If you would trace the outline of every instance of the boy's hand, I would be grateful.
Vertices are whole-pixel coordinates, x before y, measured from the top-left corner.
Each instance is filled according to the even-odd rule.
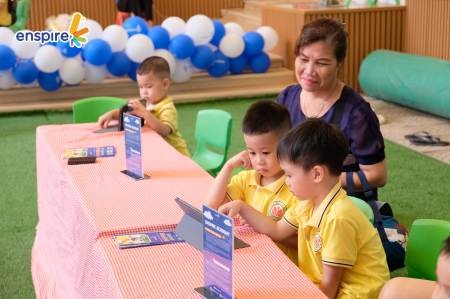
[[[228,164],[233,168],[235,168],[239,166],[244,166],[246,169],[247,170],[252,167],[252,165],[249,152],[245,150],[231,158],[227,163]]]
[[[111,112],[112,111],[110,111],[99,117],[98,122],[98,127],[101,128],[107,128],[110,121],[112,120],[113,116]]]
[[[135,115],[141,118],[145,118],[146,114],[149,113],[145,106],[142,105],[139,100],[131,100],[128,104],[128,106],[132,108],[134,110],[127,113],[134,115]]]
[[[250,226],[245,220],[245,219],[240,216],[239,217],[239,222],[241,226],[250,227]]]
[[[244,201],[239,200],[235,200],[237,201],[230,202],[226,204],[219,207],[218,211],[223,214],[227,215],[228,217],[232,218],[238,214],[240,210],[242,202]]]

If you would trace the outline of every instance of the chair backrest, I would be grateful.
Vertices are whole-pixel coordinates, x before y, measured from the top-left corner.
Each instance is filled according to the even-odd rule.
[[[97,122],[99,117],[109,111],[120,108],[120,106],[127,104],[126,100],[120,98],[110,97],[93,97],[80,100],[73,103],[73,116],[75,124],[80,123],[84,123]]]
[[[208,109],[199,111],[196,123],[195,136],[198,141],[197,149],[205,148],[206,144],[212,145],[214,147],[226,150],[225,151],[225,159],[226,157],[227,150],[230,144],[231,136],[232,119],[231,115],[227,112],[222,110],[216,109]]]
[[[408,270],[408,277],[435,281],[437,280],[435,272],[438,258],[443,247],[443,241],[450,236],[450,222],[439,220],[421,219],[414,222],[411,228],[406,252],[405,263]]]
[[[373,225],[374,222],[374,214],[372,209],[368,203],[361,199],[351,196],[348,197],[358,206],[358,207],[369,220]]]

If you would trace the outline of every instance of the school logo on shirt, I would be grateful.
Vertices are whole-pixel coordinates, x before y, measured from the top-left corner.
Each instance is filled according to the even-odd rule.
[[[268,216],[270,217],[276,221],[281,220],[284,215],[286,211],[286,206],[283,202],[279,201],[273,201],[269,207],[268,212]]]
[[[320,236],[320,232],[317,232],[314,238],[313,243],[313,248],[315,252],[317,252],[321,249],[323,244],[322,245],[322,240]]]

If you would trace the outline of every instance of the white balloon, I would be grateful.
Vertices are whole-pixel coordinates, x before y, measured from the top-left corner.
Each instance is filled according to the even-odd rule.
[[[107,70],[107,78],[121,78],[119,77],[114,75],[109,72],[109,70]]]
[[[206,44],[213,52],[217,51],[218,47],[209,43],[207,44]]]
[[[103,34],[103,29],[101,25],[97,22],[89,19],[84,22],[81,23],[80,28],[87,27],[89,28],[89,33],[83,36],[83,37],[87,38],[87,42],[88,41],[95,39],[101,39]]]
[[[245,48],[245,44],[243,38],[237,34],[233,33],[230,33],[225,35],[220,42],[219,47],[219,49],[226,57],[231,58],[235,58],[239,56],[243,53]]]
[[[37,79],[33,82],[28,84],[22,84],[20,83],[18,84],[24,88],[31,88],[37,85],[38,84],[38,80]]]
[[[184,20],[178,17],[170,17],[163,21],[164,22],[160,25],[164,28],[169,32],[170,38],[171,39],[175,36],[179,34],[184,34],[186,31],[186,24]]]
[[[163,58],[168,62],[170,70],[170,74],[173,74],[174,71],[176,66],[176,61],[172,53],[169,51],[165,49],[159,49],[155,51],[153,55],[154,56],[162,57]]]
[[[128,34],[126,30],[122,27],[118,25],[109,25],[103,32],[103,36],[102,34],[103,40],[105,40],[110,45],[112,52],[119,52],[125,49],[128,39]]]
[[[106,79],[107,75],[107,65],[96,66],[89,63],[89,62],[85,61],[84,63],[85,73],[85,79],[89,82],[93,84],[97,84],[101,82]]]
[[[200,45],[204,45],[210,42],[214,36],[215,30],[214,24],[211,19],[204,15],[195,15],[188,20],[186,24],[186,34],[191,37],[195,45],[196,46]]]
[[[9,69],[4,71],[0,71],[0,89],[8,89],[12,87],[13,87],[16,82],[13,76],[12,71],[13,67]]]
[[[10,28],[6,27],[0,27],[0,45],[5,45],[9,47],[11,47],[11,43],[14,38],[15,40],[15,34]]]
[[[229,22],[224,25],[226,32],[226,34],[234,33],[237,34],[242,37],[245,33],[242,27],[237,23],[233,22]]]
[[[38,42],[27,42],[23,41],[21,42],[17,41],[14,37],[11,42],[11,48],[14,52],[16,56],[22,59],[32,59],[37,51],[40,47],[40,43]],[[23,32],[24,36],[27,32],[33,32],[29,30],[22,30],[19,32]]]
[[[271,50],[275,47],[278,42],[278,35],[276,31],[271,27],[267,26],[263,26],[256,30],[257,34],[258,33],[263,37],[264,41],[264,46],[263,51],[266,52]]]
[[[140,63],[149,57],[153,56],[154,50],[154,45],[151,39],[147,35],[141,34],[135,34],[129,38],[126,47],[126,54],[133,62]]]
[[[197,67],[193,66],[193,73],[200,73],[204,71],[204,70],[196,68]]]
[[[37,50],[34,61],[38,69],[43,72],[48,73],[52,73],[57,71],[61,66],[63,61],[61,53],[59,49],[52,45],[44,45]]]
[[[184,82],[190,79],[192,75],[193,71],[193,66],[189,57],[185,59],[176,59],[176,66],[174,72],[171,76],[171,80],[172,80],[179,83]]]
[[[64,61],[60,69],[59,70],[59,74],[62,80],[66,83],[71,85],[75,85],[81,82],[85,76],[85,70],[82,64],[78,59],[74,58],[69,58]]]

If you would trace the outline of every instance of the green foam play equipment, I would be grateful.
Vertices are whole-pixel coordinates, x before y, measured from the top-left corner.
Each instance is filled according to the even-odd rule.
[[[9,26],[8,27],[16,33],[21,30],[25,29],[27,23],[29,19],[30,1],[31,0],[22,0],[17,3],[16,9],[16,13],[17,19],[15,23]]]
[[[124,99],[113,97],[92,97],[77,101],[73,103],[73,118],[75,124],[82,123],[86,123],[97,122],[99,117],[109,111],[120,108],[120,106],[127,104],[127,101]]]
[[[450,236],[450,222],[439,220],[425,219],[415,220],[410,230],[405,259],[405,265],[408,270],[408,277],[436,281],[437,279],[435,271],[436,271],[437,260],[444,245],[443,241]]]
[[[443,60],[430,57],[420,56],[385,50],[376,50],[367,56],[364,60],[360,68],[359,77],[359,83],[363,91],[370,96],[388,101],[450,119],[450,61]]]
[[[227,159],[227,152],[231,140],[232,118],[228,112],[217,109],[207,109],[198,112],[195,131],[195,138],[198,140],[196,152],[191,158],[200,166],[214,176],[221,170]],[[208,144],[219,149],[224,149],[224,154],[219,154],[210,150],[205,146]]]

